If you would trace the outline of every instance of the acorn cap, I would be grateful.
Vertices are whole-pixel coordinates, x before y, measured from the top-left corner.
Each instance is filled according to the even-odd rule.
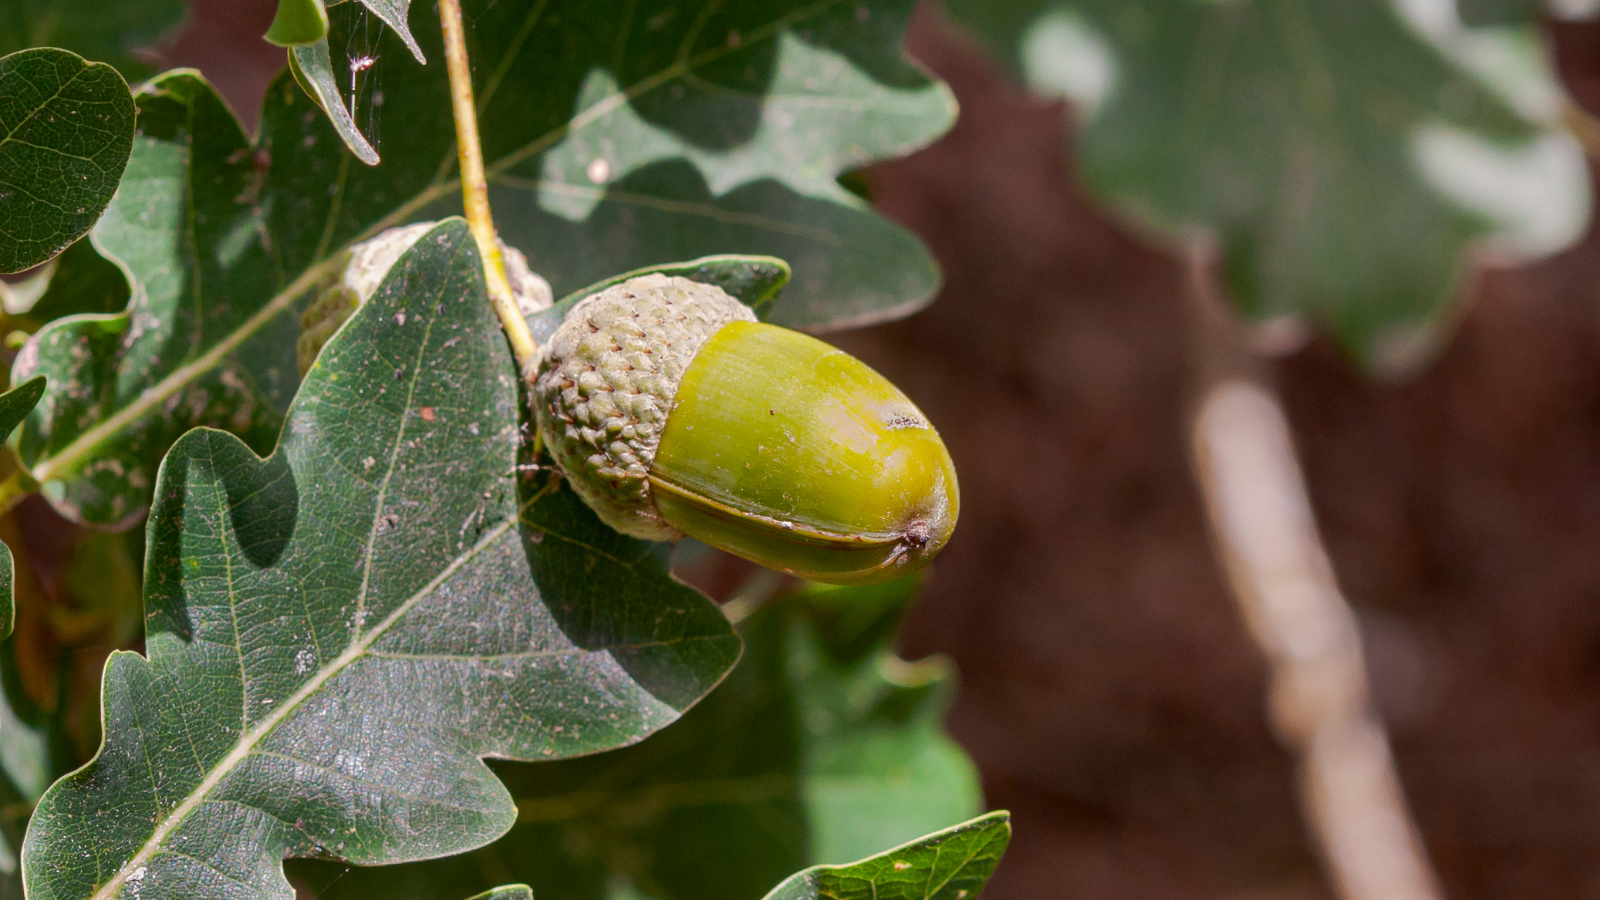
[[[663,428],[672,412],[682,377],[704,343],[731,321],[755,322],[754,312],[719,288],[674,276],[648,274],[614,285],[575,304],[547,344],[543,363],[534,385],[540,434],[573,488],[607,525],[627,535],[650,540],[675,540],[683,534],[663,518],[652,499],[649,477]]]

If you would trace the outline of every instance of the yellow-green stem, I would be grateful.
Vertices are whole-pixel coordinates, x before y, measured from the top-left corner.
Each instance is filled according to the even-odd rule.
[[[469,61],[465,44],[459,0],[439,0],[457,139],[464,212],[483,259],[490,300],[503,325],[520,369],[525,377],[531,376],[537,364],[537,346],[514,299],[504,271],[488,200],[487,183],[478,132]]]
[[[0,482],[0,516],[7,514],[23,500],[37,490],[38,484],[25,470],[19,469]]]

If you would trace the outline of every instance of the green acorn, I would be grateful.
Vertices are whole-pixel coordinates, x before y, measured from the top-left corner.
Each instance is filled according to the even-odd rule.
[[[302,377],[309,371],[322,347],[359,305],[375,292],[394,263],[419,239],[436,226],[437,222],[421,222],[390,229],[343,252],[332,273],[320,285],[301,315],[301,331],[296,347],[298,369]],[[549,307],[554,299],[548,283],[532,271],[522,253],[500,242],[507,277],[520,310],[527,316]]]
[[[677,277],[649,273],[607,288],[576,303],[548,343],[534,388],[540,434],[574,489],[608,525],[626,534],[653,540],[674,540],[686,534],[763,565],[817,581],[860,584],[904,575],[929,562],[947,542],[957,519],[959,501],[955,470],[943,443],[924,415],[893,385],[854,357],[807,335],[758,322],[750,309],[716,287]]]

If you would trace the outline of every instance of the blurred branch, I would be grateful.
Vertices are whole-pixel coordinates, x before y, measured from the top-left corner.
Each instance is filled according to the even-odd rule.
[[[1211,524],[1213,542],[1249,631],[1270,665],[1270,712],[1278,737],[1298,755],[1302,806],[1342,900],[1440,900],[1442,894],[1406,805],[1383,725],[1372,710],[1356,617],[1340,591],[1318,532],[1282,405],[1261,376],[1218,285],[1214,250],[1198,239],[1190,243],[1187,265],[1201,382],[1192,435],[1196,471]]]
[[[1561,121],[1576,138],[1591,161],[1600,161],[1600,120],[1568,95],[1563,102],[1561,112]]]

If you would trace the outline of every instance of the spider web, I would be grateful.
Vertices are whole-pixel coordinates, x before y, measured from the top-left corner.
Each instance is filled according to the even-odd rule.
[[[343,68],[335,63],[336,77],[352,120],[374,149],[381,154],[381,125],[384,96],[381,85],[384,59],[380,46],[384,23],[356,2],[351,25],[334,60],[343,59]]]

